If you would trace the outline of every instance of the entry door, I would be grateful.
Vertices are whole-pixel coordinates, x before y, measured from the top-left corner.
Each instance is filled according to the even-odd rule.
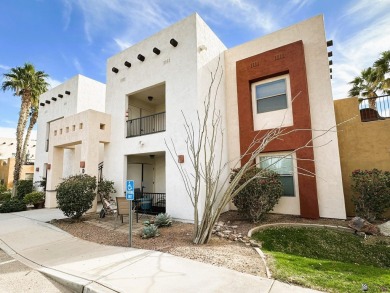
[[[128,168],[127,177],[128,180],[134,180],[134,188],[139,188],[139,190],[142,190],[142,164],[128,164]]]
[[[152,165],[144,164],[143,165],[143,182],[144,192],[149,192],[153,193],[154,191],[154,169]]]

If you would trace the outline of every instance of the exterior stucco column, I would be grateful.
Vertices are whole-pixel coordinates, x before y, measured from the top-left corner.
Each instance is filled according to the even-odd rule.
[[[63,155],[64,149],[57,147],[51,147],[49,150],[49,156],[48,154],[49,159],[50,169],[47,170],[47,177],[46,194],[45,207],[49,208],[53,208],[57,207],[56,194],[55,190],[57,185],[62,181],[63,173]]]

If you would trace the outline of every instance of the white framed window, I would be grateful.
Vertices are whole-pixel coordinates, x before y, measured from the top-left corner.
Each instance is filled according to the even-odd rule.
[[[254,126],[254,130],[272,129],[272,128],[292,126],[293,124],[292,103],[290,85],[290,79],[289,74],[284,74],[279,76],[267,79],[257,82],[251,84],[252,98],[252,107]]]
[[[286,78],[281,78],[281,79],[259,84],[255,86],[255,91],[256,105],[257,113],[263,113],[285,109],[288,107],[287,100]]]
[[[296,185],[295,178],[294,174],[296,174],[295,169],[295,165],[293,155],[273,154],[262,154],[258,159],[258,164],[260,168],[264,169],[268,169],[274,171],[279,174],[279,178],[283,186],[284,192],[284,196],[293,197],[296,195],[295,189]]]

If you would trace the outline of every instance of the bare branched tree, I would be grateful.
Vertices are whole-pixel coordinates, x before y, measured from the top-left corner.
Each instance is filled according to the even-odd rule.
[[[272,140],[281,139],[293,132],[302,131],[313,131],[313,129],[290,129],[282,127],[283,121],[278,128],[271,129],[264,134],[258,132],[246,151],[235,162],[223,161],[223,143],[224,135],[221,112],[217,108],[216,103],[219,89],[223,75],[223,71],[218,62],[216,71],[210,73],[211,80],[207,95],[204,100],[202,115],[198,110],[196,123],[190,122],[182,112],[186,134],[186,145],[191,167],[187,169],[176,161],[178,154],[173,139],[169,143],[165,141],[166,146],[179,171],[187,193],[194,208],[194,224],[193,243],[198,244],[203,244],[208,242],[211,236],[213,228],[224,209],[241,190],[253,180],[263,177],[261,171],[241,185],[239,184],[244,174],[249,170],[256,167],[254,162]],[[300,147],[292,151],[288,156],[304,148],[313,148],[313,140],[323,136],[330,132],[336,131],[336,126],[323,130],[316,130],[319,134],[315,136]],[[238,167],[245,161],[233,178],[230,178],[229,163],[234,164],[233,169]],[[297,170],[308,176],[316,175],[305,170]]]

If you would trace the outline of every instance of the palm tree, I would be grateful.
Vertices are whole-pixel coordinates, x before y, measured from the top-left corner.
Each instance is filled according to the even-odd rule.
[[[14,197],[16,194],[16,186],[20,178],[21,170],[24,160],[22,156],[23,152],[22,146],[28,142],[23,142],[24,131],[27,123],[28,114],[34,99],[38,99],[39,96],[46,91],[49,84],[46,82],[47,74],[42,71],[36,71],[34,66],[30,63],[25,63],[23,67],[19,67],[11,68],[9,73],[4,74],[4,80],[2,84],[2,91],[10,90],[14,91],[14,95],[21,97],[21,105],[16,133],[16,150],[15,161],[13,195]]]
[[[353,86],[352,87],[349,92],[349,96],[353,97],[354,96],[360,96],[368,98],[369,107],[373,109],[377,109],[376,108],[375,98],[378,97],[377,92],[380,88],[379,89],[378,75],[376,71],[372,67],[368,67],[362,71],[360,76],[357,77],[349,83]]]
[[[31,132],[37,121],[38,117],[39,104],[39,100],[38,97],[33,99],[31,107],[29,117],[30,115],[29,123],[24,141],[22,149],[22,152],[21,157],[22,161],[21,165],[24,165],[25,162],[27,157],[26,158],[26,154],[28,143],[30,138]]]
[[[386,75],[390,73],[390,51],[383,51],[379,59],[374,62],[373,67],[369,67],[361,72],[361,75],[357,77],[349,83],[353,86],[352,87],[349,92],[349,96],[360,96],[368,98],[369,107],[376,110],[376,99],[378,96],[377,92],[383,93],[390,94],[390,77]]]
[[[375,61],[374,66],[374,67],[377,72],[378,76],[378,80],[381,84],[380,85],[381,90],[386,94],[390,94],[390,50],[381,53],[381,57],[377,60]]]

